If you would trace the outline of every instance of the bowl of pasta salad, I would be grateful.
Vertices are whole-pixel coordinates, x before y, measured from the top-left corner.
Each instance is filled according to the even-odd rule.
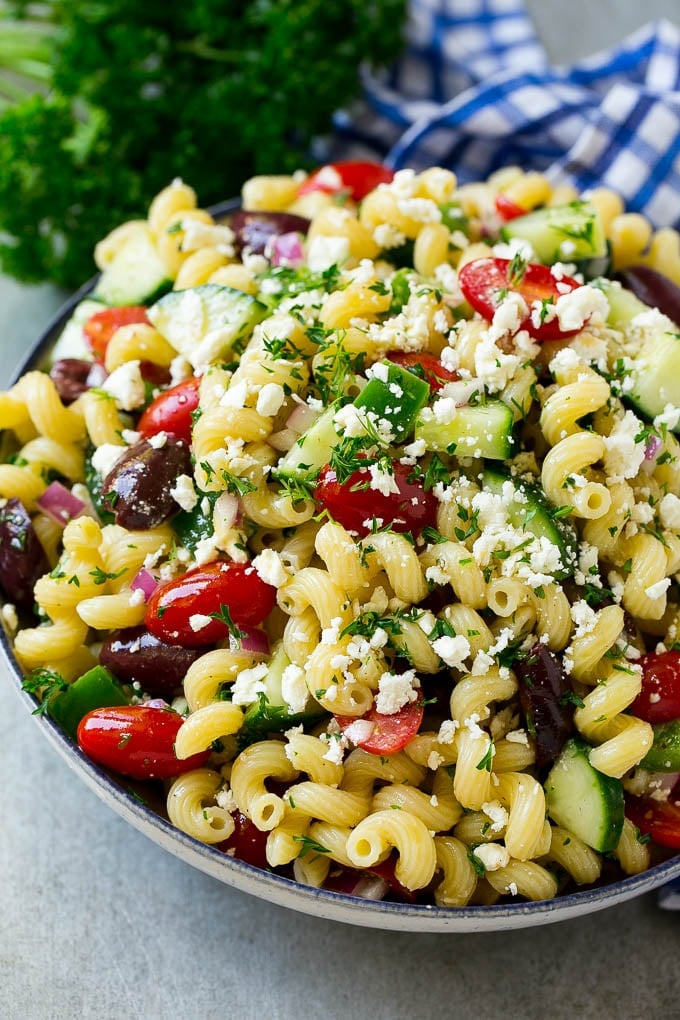
[[[100,796],[162,846],[226,883],[292,908],[358,924],[419,931],[498,930],[567,918],[635,896],[680,874],[680,588],[680,247],[674,230],[654,230],[604,188],[585,195],[509,167],[482,183],[459,185],[449,170],[399,171],[351,160],[305,174],[251,178],[239,199],[207,212],[188,185],[176,179],[153,200],[146,219],[123,224],[96,246],[97,277],[69,302],[0,399],[0,579],[5,657],[23,697],[58,750]]]

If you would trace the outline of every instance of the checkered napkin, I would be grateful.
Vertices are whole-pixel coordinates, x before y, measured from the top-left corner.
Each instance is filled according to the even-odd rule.
[[[411,0],[407,53],[389,73],[365,77],[365,107],[337,115],[342,155],[362,153],[383,159],[392,167],[442,165],[455,170],[461,182],[483,179],[499,167],[511,164],[542,171],[553,181],[573,183],[580,192],[601,183],[621,193],[630,209],[642,212],[658,227],[680,224],[680,30],[667,20],[647,25],[615,47],[568,67],[551,67],[521,0]]]
[[[365,76],[365,103],[357,109],[337,114],[335,156],[374,156],[394,167],[441,165],[454,169],[461,182],[483,179],[500,167],[511,164],[544,172],[555,182],[571,183],[580,191],[602,184],[617,190],[630,209],[642,212],[657,226],[680,225],[680,30],[666,20],[643,27],[614,48],[567,67],[551,67],[521,0],[411,0],[407,53],[391,71],[380,76]],[[680,911],[680,879],[664,887],[659,894],[659,906]]]

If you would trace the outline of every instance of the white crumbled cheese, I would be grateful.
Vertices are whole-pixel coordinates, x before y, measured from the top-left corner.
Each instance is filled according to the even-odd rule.
[[[289,574],[281,557],[280,553],[273,549],[265,549],[254,558],[252,563],[259,577],[266,583],[278,588],[282,586],[289,578]]]
[[[402,246],[406,241],[406,236],[392,224],[386,223],[381,223],[373,230],[373,238],[376,244],[383,250],[388,250]]]
[[[680,498],[672,493],[668,493],[661,500],[659,506],[659,517],[663,527],[680,533]]]
[[[146,393],[144,381],[140,372],[140,360],[133,360],[124,363],[114,370],[102,384],[101,388],[111,395],[120,409],[127,411],[131,411],[141,406],[145,402]]]
[[[241,671],[234,682],[232,688],[232,702],[237,705],[250,705],[258,700],[258,694],[267,692],[263,681],[268,672],[268,665],[261,663],[253,667]]]
[[[575,583],[580,586],[588,584],[601,589],[603,585],[599,575],[599,551],[597,547],[584,541],[579,546],[578,566],[575,572],[574,577]]]
[[[171,361],[170,368],[170,372],[171,384],[174,386],[184,381],[193,375],[192,367],[190,363],[184,355],[179,354]]]
[[[512,730],[505,735],[505,738],[508,742],[521,744],[525,746],[529,746],[528,735],[524,729]]]
[[[245,406],[248,395],[249,388],[247,379],[243,379],[230,385],[225,393],[220,400],[220,405],[223,406],[241,409]]]
[[[197,543],[194,555],[195,562],[199,566],[212,562],[218,559],[220,552],[216,544],[215,536],[211,535],[201,539]]]
[[[448,584],[451,579],[449,574],[438,564],[427,567],[425,573],[425,577],[427,581],[440,586]]]
[[[409,218],[423,223],[440,222],[442,218],[442,214],[441,210],[433,200],[424,198],[404,198],[398,200],[397,204],[400,212],[405,216]]]
[[[375,463],[368,466],[368,472],[370,476],[370,489],[377,491],[386,497],[392,494],[399,494],[400,490],[395,477],[392,471],[384,469],[380,464]]]
[[[427,451],[425,440],[421,439],[416,439],[411,443],[404,447],[404,453],[406,457],[417,458],[424,456]]]
[[[490,818],[492,823],[490,827],[490,831],[495,832],[500,832],[505,829],[508,823],[509,817],[508,811],[503,807],[499,801],[495,800],[493,801],[482,803],[482,811]]]
[[[385,383],[388,381],[389,373],[389,366],[383,362],[376,362],[375,364],[369,367],[366,371],[367,378],[375,378]]]
[[[433,749],[428,756],[427,763],[428,770],[435,771],[443,765],[446,759],[440,753]]]
[[[122,429],[121,432],[121,436],[124,442],[129,445],[133,445],[140,440],[142,434],[137,431],[130,429]]]
[[[345,733],[341,735],[335,736],[330,739],[326,739],[326,743],[328,744],[328,748],[326,752],[322,757],[335,765],[343,765],[344,755],[349,743]],[[327,736],[323,734],[321,739]]]
[[[654,426],[660,428],[665,427],[671,431],[675,429],[680,421],[680,408],[669,403],[664,406],[663,411],[654,418]]]
[[[16,609],[14,605],[10,603],[6,603],[2,605],[1,613],[3,622],[10,633],[15,633],[18,628],[18,617]]]
[[[350,252],[350,246],[348,237],[316,235],[307,244],[307,260],[308,268],[313,272],[324,272],[334,265],[341,265],[348,259]]]
[[[161,449],[167,445],[168,437],[166,431],[161,431],[148,438],[149,444],[155,449]]]
[[[450,326],[449,318],[444,309],[438,309],[433,318],[433,327],[436,332],[443,334],[449,330]]]
[[[131,589],[128,601],[129,606],[133,607],[142,605],[147,600],[144,591],[140,588],[132,590]]]
[[[228,786],[225,786],[216,793],[216,802],[219,807],[231,814],[237,810],[238,806],[231,790]]]
[[[198,503],[198,496],[195,489],[193,480],[189,475],[182,474],[177,477],[175,485],[170,491],[170,494],[184,511],[191,512]]]
[[[122,455],[126,452],[126,447],[105,443],[98,447],[94,452],[91,459],[92,466],[104,479],[108,475]]]
[[[370,738],[375,728],[375,723],[362,719],[357,719],[344,729],[345,735],[351,743],[358,746]]]
[[[283,670],[281,681],[282,697],[291,713],[295,714],[304,712],[308,697],[308,691],[305,679],[305,671],[298,665],[291,663]]]
[[[261,389],[258,394],[256,408],[258,414],[265,416],[272,417],[276,415],[285,401],[285,393],[282,386],[276,383],[267,383]]]
[[[644,460],[645,454],[645,442],[635,442],[643,429],[642,423],[632,411],[628,410],[620,420],[616,423],[609,436],[603,438],[605,446],[604,463],[606,472],[612,482],[632,478],[636,476]]]
[[[559,350],[555,356],[549,363],[549,369],[553,376],[558,377],[561,373],[566,374],[573,372],[583,365],[583,360],[577,350],[572,345]]]
[[[556,303],[556,313],[561,331],[581,330],[587,321],[591,325],[605,323],[609,311],[609,303],[603,291],[589,285],[585,285],[560,296]]]
[[[438,638],[432,642],[432,647],[436,654],[450,667],[461,670],[465,668],[464,663],[470,654],[471,650],[470,644],[467,638],[462,635],[458,635],[454,637],[445,635]]]
[[[517,355],[504,353],[495,343],[489,334],[475,349],[475,375],[491,393],[503,389],[513,377],[520,365],[520,360]]]
[[[591,633],[595,630],[597,623],[597,613],[585,600],[581,600],[571,605],[571,617],[576,629],[574,636],[578,638],[584,637]]]
[[[507,889],[508,894],[514,897],[518,895],[518,888],[516,882],[509,882]]]
[[[488,843],[477,846],[473,849],[473,853],[482,863],[486,871],[493,872],[505,867],[510,863],[510,854],[506,847],[496,843]]]
[[[671,578],[664,578],[647,587],[643,593],[650,599],[657,599],[663,596],[671,584]]]
[[[189,616],[189,624],[193,632],[199,632],[211,624],[213,620],[211,616],[204,614],[196,613]]]
[[[524,299],[519,293],[511,291],[495,309],[491,326],[488,332],[489,338],[494,341],[508,334],[515,334],[519,329],[521,324],[529,313],[529,309]]]
[[[537,261],[533,248],[529,241],[519,238],[512,237],[506,242],[502,242],[495,244],[492,248],[492,252],[495,257],[505,259],[511,260],[516,256],[520,256],[525,262],[530,263]]]
[[[375,708],[380,714],[391,715],[397,713],[404,706],[417,700],[420,695],[420,688],[418,679],[414,670],[409,670],[400,675],[390,672],[384,672],[379,679],[378,693],[375,699]]]
[[[634,316],[631,320],[630,325],[630,329],[643,331],[648,330],[652,332],[668,332],[673,333],[675,330],[675,324],[657,308],[648,308]]]
[[[631,520],[638,524],[649,524],[654,520],[655,512],[654,507],[648,502],[639,502],[634,504],[631,510]]]
[[[441,723],[437,738],[437,742],[443,745],[448,745],[453,744],[455,738],[455,734],[459,724],[458,724],[457,720],[445,720]]]
[[[182,228],[184,232],[181,245],[181,252],[193,252],[206,247],[214,247],[222,254],[228,257],[234,257],[234,250],[233,243],[235,239],[234,233],[228,226],[220,224],[207,224],[196,219],[187,217],[182,223]]]

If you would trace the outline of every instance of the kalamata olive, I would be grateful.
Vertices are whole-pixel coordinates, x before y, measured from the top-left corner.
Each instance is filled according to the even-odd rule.
[[[74,358],[64,358],[54,362],[50,369],[50,376],[54,383],[60,398],[65,404],[70,404],[90,388],[101,385],[107,375],[106,368],[100,363]]]
[[[680,326],[680,287],[661,272],[644,265],[636,265],[618,272],[617,277],[625,288],[629,289],[645,304],[658,309],[676,324]]]
[[[179,508],[170,491],[181,474],[191,474],[191,463],[189,447],[185,442],[169,435],[163,446],[156,446],[142,439],[130,447],[116,463],[104,480],[102,488],[103,503],[113,510],[116,523],[126,528],[145,530],[157,526]]]
[[[571,690],[561,663],[542,642],[538,642],[531,650],[526,659],[517,663],[515,667],[519,682],[519,695],[528,730],[535,742],[536,764],[541,766],[550,764],[555,761],[573,729],[574,704],[570,698]]]
[[[170,697],[181,684],[187,671],[194,661],[204,653],[205,649],[190,649],[175,645],[169,645],[150,634],[144,626],[114,631],[106,640],[100,652],[100,663],[111,671],[120,681],[131,684],[138,682],[143,691],[158,697]]]
[[[246,248],[253,254],[263,254],[268,242],[277,235],[294,232],[306,235],[310,226],[310,221],[303,217],[283,212],[253,211],[241,210],[235,213],[231,221],[231,226],[236,236],[236,247],[240,251]]]
[[[49,564],[44,550],[33,527],[30,516],[21,501],[16,498],[10,498],[0,510],[0,586],[6,597],[18,607],[29,610],[34,604],[33,588],[36,582],[42,575],[49,571]]]

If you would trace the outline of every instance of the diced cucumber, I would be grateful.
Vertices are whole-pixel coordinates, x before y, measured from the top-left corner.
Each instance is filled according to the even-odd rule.
[[[92,455],[95,449],[91,446],[86,453],[84,469],[85,477],[85,483],[90,495],[90,497],[100,519],[103,524],[109,524],[113,523],[115,519],[110,504],[105,504],[102,497],[103,480],[102,476],[96,469],[92,463]],[[121,446],[121,450],[125,449]]]
[[[300,713],[292,712],[284,700],[282,692],[282,680],[284,671],[291,661],[286,654],[282,642],[277,642],[272,649],[272,655],[267,674],[263,681],[266,691],[260,695],[257,703],[250,706],[246,712],[243,725],[238,738],[241,747],[265,738],[268,734],[281,732],[293,726],[311,723],[327,714],[311,697],[304,712]]]
[[[334,426],[334,418],[337,408],[331,405],[317,420],[296,442],[280,461],[275,471],[276,476],[283,479],[311,479],[329,462],[332,449],[339,443],[340,437]]]
[[[654,737],[652,746],[645,757],[640,763],[640,767],[657,772],[680,772],[680,720],[675,720],[653,726]]]
[[[430,415],[417,421],[415,431],[415,441],[422,439],[429,451],[446,451],[460,457],[471,457],[495,460],[505,460],[512,456],[516,442],[512,434],[514,420],[512,410],[500,401],[490,401],[485,404],[462,406],[456,409],[455,416],[450,422],[440,422]]]
[[[168,293],[148,309],[148,318],[177,351],[185,355],[195,368],[223,358],[233,349],[242,350],[256,324],[268,315],[268,309],[252,296],[236,289],[214,284],[207,284],[196,287]]]
[[[412,430],[418,413],[427,402],[430,395],[430,388],[427,382],[399,365],[387,361],[377,363],[373,367],[373,374],[368,383],[354,401],[355,406],[375,413],[378,420],[388,421],[396,443],[401,442]]]
[[[578,539],[575,529],[565,520],[555,516],[555,508],[538,484],[513,478],[507,473],[496,468],[486,467],[482,479],[483,488],[499,495],[502,493],[504,485],[509,482],[513,485],[515,494],[507,507],[510,522],[514,527],[530,533],[539,538],[544,537],[559,548],[563,568],[555,573],[556,577],[561,579],[572,575],[578,559]]]
[[[634,317],[644,312],[649,311],[649,307],[642,302],[629,290],[623,287],[618,282],[603,278],[595,280],[594,285],[606,295],[609,305],[609,311],[606,323],[614,329],[625,332],[629,327]]]
[[[88,298],[78,304],[63,329],[49,356],[49,365],[63,358],[74,358],[88,360],[92,360],[92,352],[85,342],[83,327],[86,321],[93,315],[108,306],[101,302]]]
[[[554,822],[570,831],[594,849],[603,853],[613,851],[618,844],[624,823],[624,796],[621,781],[597,771],[591,764],[589,758],[591,747],[580,739],[571,738],[565,745],[549,774],[544,785],[548,815]]]
[[[513,238],[523,239],[531,244],[536,256],[542,263],[550,265],[558,261],[571,262],[607,256],[607,244],[601,220],[594,207],[588,201],[578,200],[565,205],[543,208],[514,219],[505,224],[500,235],[507,241]]]
[[[663,412],[667,405],[680,406],[680,333],[666,332],[653,332],[646,336],[634,361],[629,377],[632,385],[625,395],[627,400],[646,417],[652,419]],[[672,430],[680,434],[680,421]]]
[[[152,234],[148,227],[140,224],[139,229],[125,241],[107,268],[103,271],[95,289],[94,296],[110,306],[149,304],[173,285],[158,254]]]
[[[213,535],[213,512],[214,504],[221,493],[217,492],[206,493],[198,491],[198,503],[191,511],[181,510],[173,516],[170,522],[179,544],[195,554],[199,542]],[[207,498],[208,504],[208,513],[204,512],[204,502]]]

